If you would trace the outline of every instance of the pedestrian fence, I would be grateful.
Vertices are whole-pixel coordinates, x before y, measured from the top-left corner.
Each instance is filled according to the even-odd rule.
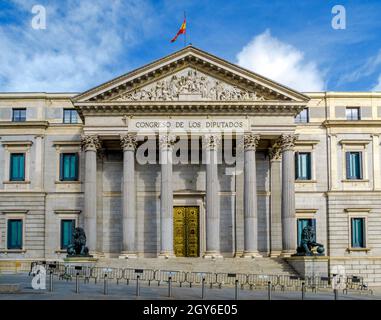
[[[95,283],[107,280],[107,284],[113,281],[117,284],[125,283],[126,285],[144,282],[150,286],[154,282],[157,286],[177,284],[180,288],[184,285],[191,287],[196,286],[207,286],[212,289],[213,288],[233,287],[242,289],[278,291],[284,291],[288,290],[297,291],[302,290],[303,293],[309,290],[313,292],[332,290],[332,277],[315,276],[303,277],[294,275],[256,274],[236,273],[214,272],[193,272],[170,270],[138,269],[130,268],[117,268],[77,265],[70,264],[54,261],[55,262],[35,261],[31,263],[29,275],[33,275],[34,266],[42,265],[47,268],[47,273],[51,273],[56,276],[61,280],[81,280],[87,283],[91,280]],[[363,292],[373,294],[372,291],[360,276],[347,275],[343,291],[346,295],[349,291],[356,292]]]

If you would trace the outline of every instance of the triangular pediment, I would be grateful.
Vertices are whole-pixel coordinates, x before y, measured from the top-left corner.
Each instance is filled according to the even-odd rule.
[[[177,52],[126,74],[74,97],[73,103],[104,103],[109,102],[130,103],[136,101],[198,101],[202,100],[209,101],[272,101],[305,102],[309,100],[307,96],[252,72],[202,51],[191,46],[189,46]]]

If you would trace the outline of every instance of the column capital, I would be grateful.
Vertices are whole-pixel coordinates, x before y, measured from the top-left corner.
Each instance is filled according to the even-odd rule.
[[[82,135],[81,138],[81,145],[83,150],[86,151],[90,150],[91,151],[96,151],[100,149],[101,149],[101,144],[99,139],[97,135]]]
[[[130,150],[131,151],[135,151],[137,144],[137,137],[136,133],[128,132],[130,133],[125,134],[120,136],[120,142],[121,146],[124,151]]]
[[[268,149],[269,153],[270,160],[273,161],[279,161],[281,158],[281,152],[282,150],[279,144],[275,143]]]
[[[282,151],[293,150],[295,145],[295,141],[297,140],[298,136],[294,134],[282,134],[279,138],[278,143]]]
[[[176,140],[176,136],[172,134],[167,134],[165,135],[159,135],[159,143],[160,149],[172,149],[174,144]]]
[[[221,136],[217,134],[206,134],[202,137],[202,141],[203,145],[206,149],[213,150],[217,149],[218,147],[221,143]]]
[[[259,143],[260,137],[260,136],[261,135],[250,132],[244,134],[244,149],[245,151],[249,151],[250,150],[255,151]]]

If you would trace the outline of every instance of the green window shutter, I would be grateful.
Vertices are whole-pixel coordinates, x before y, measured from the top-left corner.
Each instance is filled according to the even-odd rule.
[[[352,179],[351,170],[351,154],[350,152],[346,152],[345,154],[346,158],[346,178],[348,179]]]
[[[8,229],[7,242],[8,249],[22,249],[22,222],[21,218],[16,220],[8,220]]]
[[[362,171],[362,152],[358,152],[357,154],[358,154],[357,160],[358,164],[358,179],[362,179],[363,178]]]
[[[67,249],[67,248],[71,242],[74,229],[75,229],[75,220],[61,220],[61,249]]]
[[[10,180],[13,181],[24,181],[25,179],[25,155],[23,154],[11,154],[10,157]]]
[[[299,153],[297,152],[295,152],[295,179],[299,179],[300,175],[299,174]]]
[[[353,218],[351,219],[352,229],[352,233],[351,238],[352,236],[351,243],[353,248],[360,248],[364,247],[364,218]]]
[[[79,156],[77,152],[74,156],[74,175],[73,179],[77,181],[79,178]]]
[[[61,180],[66,181],[74,181],[78,180],[78,167],[79,163],[78,154],[61,154],[60,167],[61,165]]]

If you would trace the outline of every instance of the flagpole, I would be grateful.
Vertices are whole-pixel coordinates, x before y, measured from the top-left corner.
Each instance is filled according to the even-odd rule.
[[[186,30],[188,27],[186,24],[185,34],[184,32],[184,49],[186,46],[186,35],[187,31]],[[186,13],[184,10],[184,20],[186,23],[187,25],[186,18]]]

